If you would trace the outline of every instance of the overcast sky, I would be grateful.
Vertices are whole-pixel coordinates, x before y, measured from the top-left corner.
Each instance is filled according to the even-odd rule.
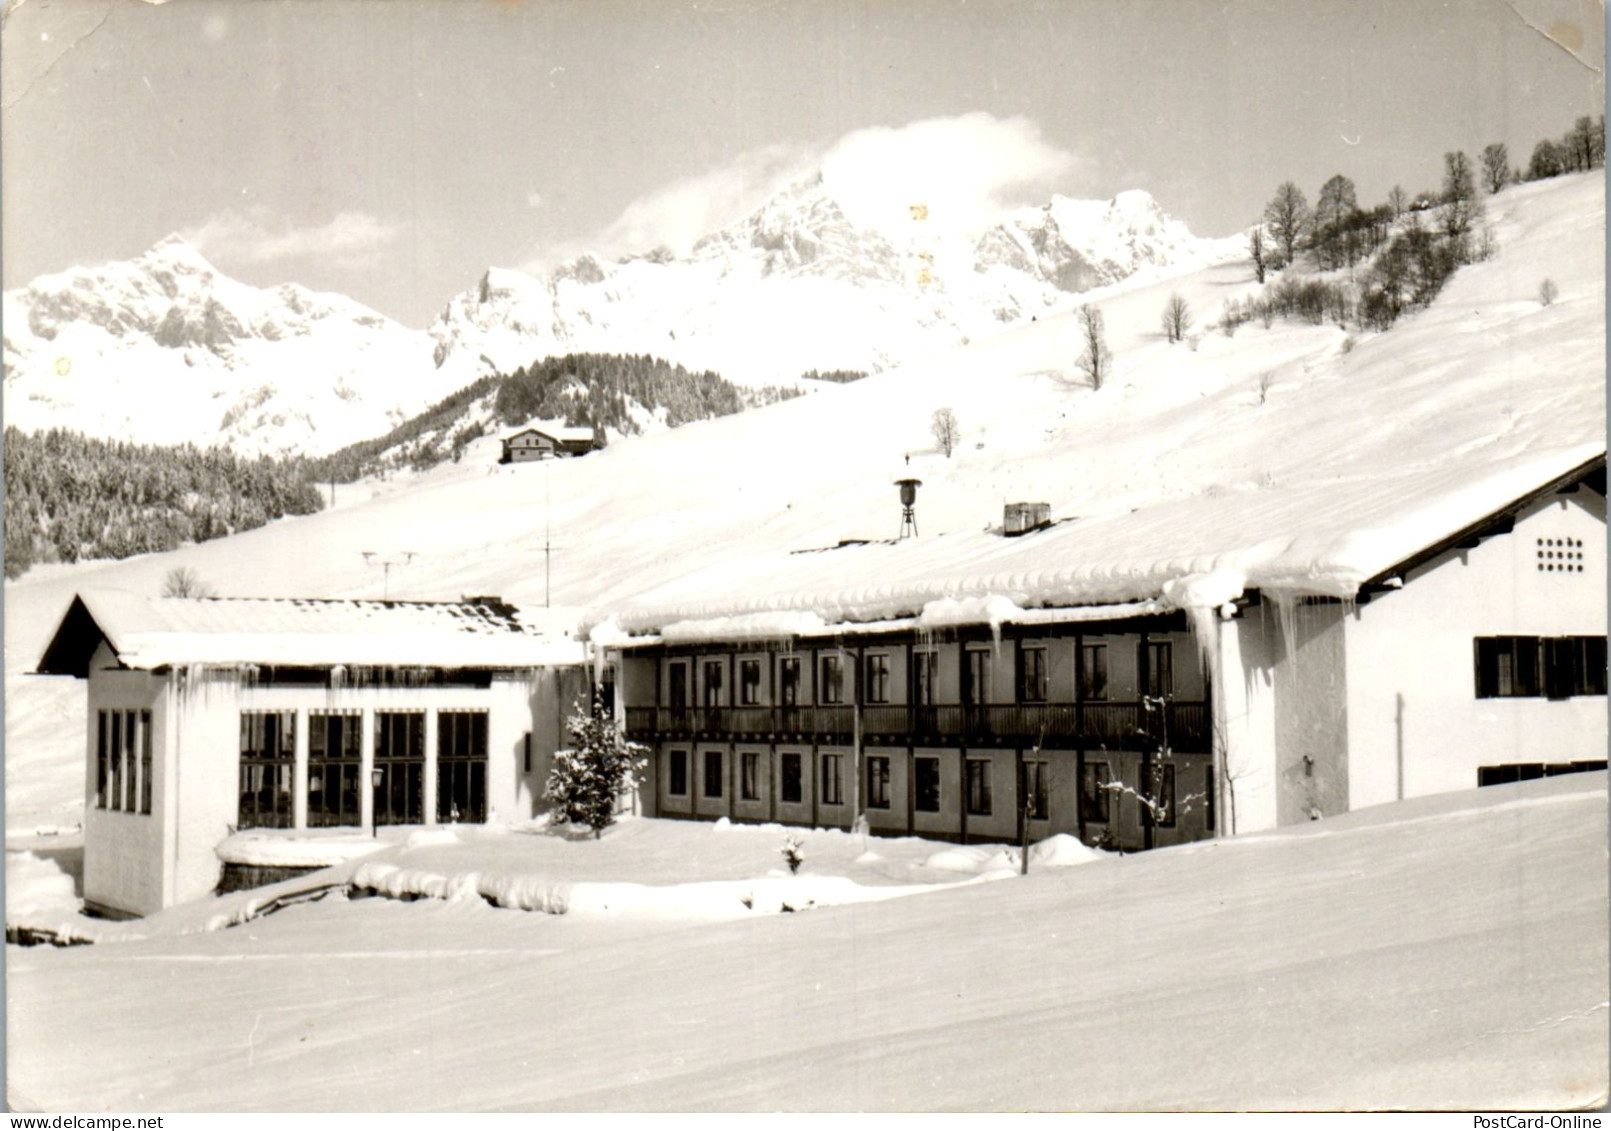
[[[686,243],[817,168],[868,223],[918,197],[964,231],[1005,206],[1144,188],[1200,235],[1226,235],[1250,225],[1279,181],[1295,179],[1311,197],[1332,173],[1353,177],[1366,204],[1397,184],[1412,192],[1438,186],[1443,152],[1503,141],[1522,165],[1536,141],[1603,107],[1603,10],[1581,0],[811,0],[170,0],[27,0],[10,8],[1,37],[4,281],[8,289],[46,272],[134,256],[171,231],[186,235],[223,271],[259,286],[291,280],[348,294],[412,326],[422,326],[490,265],[536,268],[591,246],[612,253]]]

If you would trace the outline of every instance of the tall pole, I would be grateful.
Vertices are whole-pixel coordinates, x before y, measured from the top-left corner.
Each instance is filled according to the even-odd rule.
[[[544,548],[545,570],[545,608],[550,608],[551,582],[551,481],[549,473],[550,461],[545,461],[544,481],[545,485],[545,537]]]

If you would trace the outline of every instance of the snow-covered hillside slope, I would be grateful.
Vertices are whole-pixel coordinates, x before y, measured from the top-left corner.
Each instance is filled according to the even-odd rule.
[[[262,291],[221,274],[185,241],[173,235],[134,260],[46,276],[4,296],[5,423],[30,432],[57,425],[108,438],[155,443],[223,444],[244,452],[319,454],[379,434],[452,390],[433,369],[426,337],[340,295],[314,293],[292,283]]]
[[[1254,837],[1189,845],[886,901],[700,923],[697,899],[682,917],[500,911],[474,895],[453,902],[325,899],[221,932],[180,934],[162,920],[215,910],[194,905],[128,927],[150,933],[143,941],[8,953],[8,1098],[12,1110],[672,1110],[1567,1110],[1603,1102],[1607,1065],[1606,798],[1604,773],[1573,775],[1402,802]],[[670,872],[682,855],[611,852],[650,839],[629,823],[576,847],[577,868],[597,868],[599,856]],[[823,879],[828,842],[846,833],[807,834],[802,881]],[[870,867],[893,870],[911,842],[873,841]],[[721,826],[677,827],[682,839],[733,840]],[[703,856],[744,861],[745,850],[724,843]]]
[[[918,223],[904,239],[856,227],[819,179],[795,185],[731,226],[705,237],[683,258],[664,250],[611,263],[585,255],[540,278],[509,270],[490,270],[477,288],[455,297],[432,327],[437,361],[462,385],[485,371],[488,360],[506,371],[537,356],[583,350],[651,353],[695,369],[712,369],[741,384],[792,382],[808,369],[876,370],[899,365],[921,352],[989,336],[1004,326],[1068,308],[1077,293],[1130,278],[1176,273],[1243,254],[1245,240],[1196,238],[1143,191],[1124,192],[1111,201],[1078,201],[1056,196],[1046,207],[1015,212],[977,238],[925,238]]]
[[[1151,531],[1128,573],[1154,579],[1159,555],[1180,555],[1175,530],[1212,557],[1216,509],[1268,499],[1284,515],[1298,497],[1316,514],[1346,506],[1332,521],[1404,524],[1404,492],[1430,527],[1437,507],[1478,503],[1461,485],[1503,482],[1604,448],[1604,187],[1590,174],[1513,188],[1488,201],[1499,250],[1490,260],[1460,270],[1433,305],[1383,333],[1350,335],[1332,325],[1248,323],[1231,338],[1208,327],[1225,301],[1256,292],[1249,263],[1228,262],[1152,286],[1134,282],[1089,293],[1105,313],[1116,376],[1094,393],[1074,369],[1078,346],[1073,316],[1043,317],[968,346],[934,352],[896,371],[741,415],[620,442],[581,460],[498,467],[496,439],[477,440],[458,463],[376,486],[365,502],[344,486],[340,508],[170,554],[106,565],[41,568],[6,588],[8,809],[55,821],[81,797],[82,687],[23,677],[76,588],[104,584],[153,594],[174,565],[188,565],[225,595],[379,595],[386,581],[361,553],[417,552],[410,565],[389,571],[391,596],[436,597],[499,593],[518,604],[589,607],[604,616],[644,591],[767,553],[832,546],[844,539],[893,539],[901,521],[893,476],[910,468],[924,481],[916,503],[923,555],[1000,523],[1004,501],[1046,500],[1056,519],[1145,513]],[[1194,310],[1194,343],[1167,344],[1158,326],[1164,299],[1177,290]],[[928,423],[940,406],[956,412],[963,440],[950,460],[936,455]],[[1544,307],[1537,293],[1547,276],[1560,297]],[[1077,570],[1081,562],[1057,557],[1041,568]]]

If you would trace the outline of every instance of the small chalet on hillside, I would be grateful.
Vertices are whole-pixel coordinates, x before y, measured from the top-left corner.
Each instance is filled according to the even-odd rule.
[[[1307,821],[1397,799],[1606,765],[1606,460],[1600,451],[1570,450],[1496,469],[1484,482],[1409,480],[1389,499],[1377,483],[1332,482],[1177,500],[1106,517],[1052,524],[1017,537],[970,533],[760,558],[651,590],[591,630],[619,663],[618,699],[628,733],[654,752],[642,802],[650,815],[849,827],[862,816],[873,831],[971,841],[1073,833],[1087,842],[1133,849]]]
[[[596,449],[596,434],[592,428],[556,427],[528,428],[502,440],[503,450],[499,462],[504,464],[568,456],[583,456]]]
[[[216,846],[238,828],[373,830],[378,825],[426,825],[534,815],[569,712],[588,685],[582,644],[522,627],[511,607],[490,599],[453,603],[374,601],[151,598],[112,591],[87,591],[74,598],[38,666],[39,673],[87,678],[89,703],[85,758],[84,898],[89,909],[112,915],[142,915],[210,893],[221,878]]]

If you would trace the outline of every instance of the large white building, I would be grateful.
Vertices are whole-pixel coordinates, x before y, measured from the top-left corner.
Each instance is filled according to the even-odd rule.
[[[564,721],[588,687],[582,643],[524,628],[510,607],[489,598],[450,603],[369,601],[151,598],[103,590],[75,596],[38,666],[40,672],[88,680],[83,894],[88,909],[111,915],[142,915],[211,893],[220,879],[219,843],[244,828],[332,829],[528,817],[536,813],[555,749],[564,742]]]
[[[1606,522],[1604,446],[1538,452],[1488,466],[1481,479],[1410,468],[1402,476],[1200,496],[1012,535],[1010,523],[996,530],[769,556],[692,576],[651,591],[593,626],[593,638],[618,654],[627,729],[656,752],[645,810],[658,815],[845,825],[864,815],[874,830],[971,840],[1073,832],[1088,840],[1133,848],[1304,821],[1402,798],[1606,765]]]

